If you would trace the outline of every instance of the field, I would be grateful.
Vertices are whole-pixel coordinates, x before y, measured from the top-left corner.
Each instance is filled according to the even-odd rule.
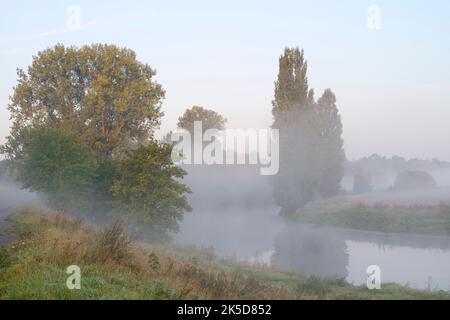
[[[61,212],[50,212],[33,209],[25,209],[15,212],[11,217],[13,231],[19,235],[19,240],[2,248],[0,252],[0,299],[450,299],[450,293],[414,290],[393,284],[384,284],[381,290],[369,290],[363,286],[357,287],[340,280],[323,280],[280,271],[266,267],[242,264],[229,260],[218,259],[210,250],[193,248],[143,244],[127,235],[121,223],[116,223],[108,227],[100,229],[92,227]],[[82,282],[82,290],[69,290],[66,286],[66,268],[71,265],[77,265],[81,268]]]

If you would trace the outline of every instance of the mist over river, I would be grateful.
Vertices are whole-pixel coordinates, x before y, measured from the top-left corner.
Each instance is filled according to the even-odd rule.
[[[187,179],[193,191],[190,201],[194,208],[193,212],[186,214],[175,239],[177,243],[209,248],[213,247],[217,255],[248,262],[271,265],[283,270],[296,272],[309,276],[344,279],[358,285],[366,283],[368,266],[377,265],[381,268],[381,283],[393,282],[415,288],[428,289],[450,290],[450,237],[427,236],[408,234],[392,234],[351,230],[288,222],[278,216],[279,209],[273,202],[267,180],[258,176],[259,181],[244,178],[246,174],[240,174],[241,180],[229,184],[232,174],[225,169],[219,173],[202,175],[202,183]],[[234,186],[223,190],[220,185]],[[217,201],[222,205],[216,206]]]
[[[213,212],[195,211],[187,215],[176,238],[177,243],[197,245],[203,247],[213,247],[216,254],[223,257],[229,257],[239,260],[275,266],[279,269],[296,272],[309,276],[315,276],[327,278],[344,278],[349,282],[356,284],[366,284],[366,268],[371,265],[378,265],[381,269],[381,283],[393,282],[415,288],[428,289],[450,290],[450,237],[441,237],[367,232],[292,223],[288,225],[278,217],[276,207],[267,208],[232,208],[228,210]]]
[[[255,175],[256,169],[222,168],[199,169],[197,173],[192,169],[186,179],[192,190],[189,200],[194,208],[193,212],[187,213],[180,225],[180,232],[174,235],[175,241],[180,244],[214,248],[214,252],[220,256],[248,262],[271,265],[283,270],[297,272],[305,275],[329,278],[339,278],[355,284],[366,284],[366,268],[371,265],[378,265],[381,269],[381,283],[393,282],[415,288],[450,290],[450,237],[426,236],[407,234],[391,234],[340,229],[288,222],[278,216],[279,208],[274,204],[267,178]],[[35,203],[39,200],[36,195],[22,190],[10,181],[1,181],[0,186],[0,204],[4,209],[22,206],[28,203]],[[0,223],[10,213],[9,209],[0,213]],[[448,193],[448,189],[441,189],[435,195],[446,192]],[[380,195],[375,193],[373,197],[377,199]],[[435,199],[427,194],[428,199]]]

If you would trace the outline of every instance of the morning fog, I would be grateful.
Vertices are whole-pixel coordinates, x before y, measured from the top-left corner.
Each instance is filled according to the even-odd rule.
[[[192,133],[184,129],[180,129],[171,134],[170,140],[175,144],[172,154],[172,159],[176,164],[195,165],[260,165],[260,175],[274,175],[278,173],[279,169],[279,129],[249,129],[245,130],[241,129],[228,129],[224,130],[210,129],[203,131],[202,121],[195,121]]]

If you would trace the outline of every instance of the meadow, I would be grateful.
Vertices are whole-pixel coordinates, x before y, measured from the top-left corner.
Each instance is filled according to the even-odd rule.
[[[0,252],[0,299],[450,299],[450,293],[439,291],[416,290],[393,284],[383,284],[382,290],[370,290],[363,286],[354,286],[342,280],[320,279],[282,271],[269,267],[239,263],[235,261],[222,259],[215,256],[213,250],[190,247],[180,247],[172,245],[159,245],[144,243],[127,234],[125,225],[119,221],[103,228],[96,228],[63,212],[57,212],[29,208],[16,211],[10,218],[12,229],[18,236],[18,240],[3,247]],[[69,290],[66,286],[66,268],[71,265],[78,265],[81,270],[81,290]]]

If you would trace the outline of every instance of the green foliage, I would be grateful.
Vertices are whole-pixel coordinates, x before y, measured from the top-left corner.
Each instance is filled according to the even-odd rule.
[[[10,266],[11,263],[10,258],[6,249],[0,247],[0,272],[4,269]]]
[[[409,170],[400,172],[397,176],[394,185],[394,189],[397,190],[420,189],[423,188],[431,188],[436,187],[436,182],[434,178],[430,173],[423,171],[418,171]]]
[[[279,59],[279,73],[277,81],[275,83],[275,98],[272,102],[273,108],[273,114],[276,118],[280,116],[284,113],[290,111],[294,108],[308,105],[308,90],[307,69],[307,63],[304,58],[304,50],[301,51],[297,48],[285,48],[284,53]]]
[[[136,150],[127,151],[124,157],[120,162],[119,166],[120,176],[113,184],[112,191],[116,204],[116,211],[123,212],[128,212],[133,216],[138,217],[140,222],[144,224],[156,233],[164,234],[168,231],[178,231],[178,223],[182,218],[183,212],[191,210],[186,198],[186,193],[190,192],[189,188],[178,180],[185,176],[186,172],[172,163],[171,155],[173,146],[155,141],[151,139],[148,144],[139,146]]]
[[[225,129],[225,125],[227,121],[223,116],[216,112],[199,106],[194,106],[190,109],[187,109],[183,115],[178,119],[178,128],[186,129],[188,131],[193,135],[195,121],[201,121],[202,125],[203,133],[209,129],[214,129],[221,130]]]
[[[317,156],[318,161],[316,164],[319,168],[320,174],[319,178],[318,193],[322,196],[326,197],[336,195],[340,188],[340,183],[343,177],[345,158],[345,153],[343,147],[343,140],[342,138],[343,128],[341,120],[336,104],[336,98],[334,94],[330,89],[326,89],[315,107],[319,121],[319,137],[317,147],[319,148]]]
[[[51,205],[85,213],[89,210],[101,215],[111,212],[114,205],[121,210],[129,210],[132,215],[141,218],[162,230],[176,230],[184,209],[190,209],[183,194],[189,190],[175,179],[184,177],[184,171],[173,166],[170,159],[171,146],[160,145],[152,141],[145,147],[139,147],[134,151],[126,152],[152,139],[154,129],[160,124],[161,112],[161,102],[165,94],[161,86],[154,81],[155,71],[149,66],[138,61],[132,50],[111,45],[94,45],[79,47],[69,47],[59,44],[36,54],[28,70],[18,70],[18,81],[8,107],[13,122],[10,135],[0,150],[18,172],[18,177],[24,188],[47,194]]]
[[[111,45],[92,45],[79,48],[59,44],[36,54],[27,72],[18,69],[18,80],[8,108],[13,122],[11,133],[1,151],[10,159],[21,159],[23,155],[23,146],[28,138],[29,129],[41,127],[50,128],[61,128],[72,133],[86,143],[88,147],[100,156],[110,156],[114,153],[120,153],[131,144],[145,140],[159,124],[161,115],[160,104],[165,94],[161,86],[153,80],[155,72],[151,67],[138,61],[135,53],[131,50]]]
[[[156,236],[165,235],[167,231],[176,231],[185,210],[191,210],[185,196],[190,191],[186,186],[178,181],[187,173],[173,164],[171,158],[172,146],[152,140],[146,145],[142,145],[134,150],[127,151],[122,159],[111,159],[107,158],[97,161],[87,147],[72,135],[55,129],[42,129],[34,131],[32,139],[24,145],[25,157],[19,168],[18,178],[25,188],[47,194],[52,206],[72,210],[87,212],[94,209],[97,214],[104,215],[113,211],[125,217],[129,217],[133,223],[146,225],[146,230]]]
[[[111,158],[103,158],[97,161],[97,165],[95,173],[95,201],[92,205],[93,210],[97,213],[104,214],[110,212],[113,208],[113,199],[111,191],[111,188],[115,180],[119,178],[119,164],[120,160]]]
[[[227,120],[221,115],[215,111],[198,106],[194,106],[191,108],[186,110],[184,114],[178,119],[178,128],[187,130],[191,136],[191,162],[194,162],[194,126],[195,122],[202,122],[202,133],[205,133],[208,129],[224,130]],[[203,142],[203,151],[205,148],[208,142]],[[180,159],[186,157],[186,155],[180,154]],[[167,139],[171,137],[169,136],[164,138]]]
[[[342,125],[336,104],[336,97],[328,88],[316,104],[314,97],[314,90],[308,90],[307,67],[303,52],[296,48],[286,48],[279,61],[279,74],[275,86],[275,99],[273,105],[274,122],[272,128],[280,130],[280,169],[277,175],[272,177],[272,182],[275,200],[282,209],[281,214],[290,215],[316,197],[320,196],[325,197],[334,195],[338,192],[343,173],[345,156],[343,148],[342,133]]]
[[[24,152],[24,158],[19,168],[18,179],[24,186],[22,187],[35,191],[47,194],[51,205],[65,207],[75,205],[78,207],[86,202],[94,188],[94,181],[96,165],[95,158],[84,144],[75,138],[72,134],[53,129],[41,129],[32,131],[32,138],[25,143],[23,148]]]

